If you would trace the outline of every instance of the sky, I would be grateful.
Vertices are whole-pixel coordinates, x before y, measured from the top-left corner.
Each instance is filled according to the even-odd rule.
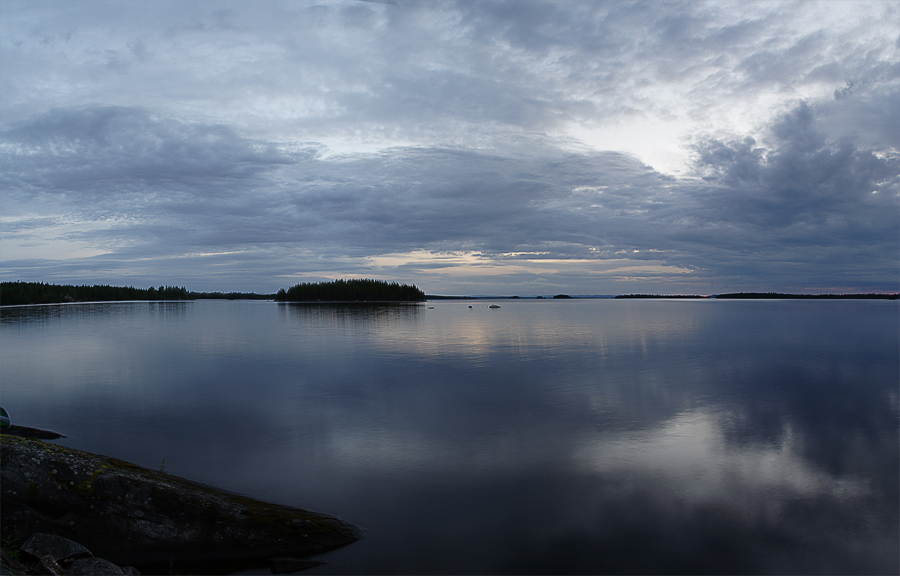
[[[0,1],[0,280],[67,284],[172,285],[200,291],[271,293],[295,284],[345,278],[373,278],[414,284],[431,295],[704,294],[743,291],[823,293],[900,291],[900,1],[759,2],[516,0],[255,1]]]

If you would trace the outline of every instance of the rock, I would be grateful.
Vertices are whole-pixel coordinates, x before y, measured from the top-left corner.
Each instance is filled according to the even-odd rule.
[[[76,575],[107,576],[122,576],[126,573],[120,567],[107,560],[100,558],[92,557],[77,560],[70,564],[66,569],[66,574]]]
[[[302,559],[342,547],[359,539],[362,533],[358,528],[335,517],[290,507],[267,503],[122,461],[44,442],[38,439],[2,434],[0,438],[0,472],[2,476],[2,522],[4,535],[24,540],[36,532],[56,534],[78,541],[97,555],[119,564],[145,565],[151,563],[201,565],[205,562],[245,563],[252,560],[265,564],[271,557],[284,556]]]
[[[11,556],[4,548],[0,553],[0,574],[12,576],[22,576],[27,574],[27,569],[18,558]]]
[[[20,550],[37,558],[49,555],[59,563],[94,556],[87,548],[67,538],[51,534],[40,533],[36,533],[31,535],[25,543],[21,546]]]
[[[51,440],[54,439],[64,438],[65,436],[56,432],[16,425],[10,425],[8,428],[3,430],[3,434],[9,434],[19,436]]]
[[[95,558],[89,549],[67,538],[56,535],[43,533],[34,533],[17,552],[23,560],[14,571],[3,573],[32,575],[37,574],[56,576],[77,574],[82,575],[103,575],[112,574],[119,575],[140,576],[140,572],[132,567],[122,568],[105,559]],[[4,551],[4,560],[8,559]]]
[[[52,576],[65,576],[66,572],[56,561],[51,555],[45,555],[39,558],[40,568],[41,568],[40,573]]]

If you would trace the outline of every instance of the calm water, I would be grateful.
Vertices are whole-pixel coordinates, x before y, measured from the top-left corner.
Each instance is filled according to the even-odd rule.
[[[309,573],[898,573],[898,539],[898,415],[900,404],[900,307],[896,301],[741,301],[503,300],[495,311],[483,299],[391,308],[309,307],[262,302],[120,303],[8,308],[0,312],[0,381],[3,403],[17,423],[66,433],[62,444],[113,456],[270,501],[335,514],[366,529],[366,539],[323,557],[329,563]]]

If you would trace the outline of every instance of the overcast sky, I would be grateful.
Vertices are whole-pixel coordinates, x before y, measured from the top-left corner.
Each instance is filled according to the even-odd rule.
[[[124,285],[176,285],[198,290],[273,292],[300,282],[362,277],[412,283],[432,294],[536,294],[705,293],[747,290],[810,292],[898,291],[900,285],[900,1],[753,2],[487,1],[115,1],[1,1],[0,7],[0,277],[5,280]]]

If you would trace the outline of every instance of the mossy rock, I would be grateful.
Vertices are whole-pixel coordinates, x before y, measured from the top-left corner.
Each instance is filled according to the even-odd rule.
[[[54,533],[73,539],[99,555],[118,563],[138,564],[151,562],[182,563],[265,560],[278,556],[305,558],[345,546],[359,539],[362,533],[357,527],[332,516],[264,502],[119,460],[48,443],[37,439],[2,434],[0,445],[0,470],[2,474],[2,526],[4,534],[25,540],[34,532]]]

